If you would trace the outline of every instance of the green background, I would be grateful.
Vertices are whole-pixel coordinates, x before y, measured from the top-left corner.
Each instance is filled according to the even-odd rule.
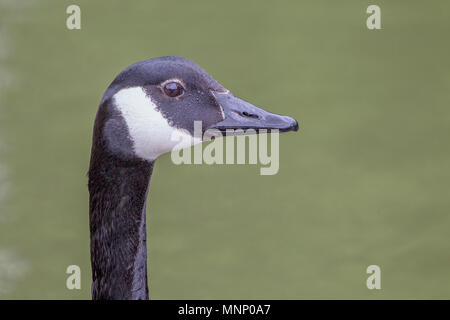
[[[194,60],[236,95],[273,112],[290,115],[299,120],[301,131],[280,136],[280,172],[273,176],[259,176],[259,165],[172,165],[169,154],[158,159],[151,184],[147,214],[149,226],[149,269],[150,290],[152,299],[228,299],[335,299],[450,298],[450,150],[448,140],[450,133],[450,2],[446,1],[148,1],[34,1],[0,0],[0,157],[2,196],[0,206],[0,298],[46,298],[67,299],[90,298],[90,279],[87,178],[93,121],[102,93],[118,72],[136,61],[164,55],[180,55]],[[70,291],[65,286],[67,265],[78,264],[82,271],[82,289]],[[366,8],[370,3],[381,6],[382,31],[366,29]],[[66,8],[70,3],[81,6],[82,30],[66,29]],[[366,289],[366,267],[373,264],[381,266],[381,290]]]

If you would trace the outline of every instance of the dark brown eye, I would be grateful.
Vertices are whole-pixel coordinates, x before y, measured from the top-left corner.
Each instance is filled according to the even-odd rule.
[[[170,97],[177,97],[183,94],[184,93],[184,89],[182,85],[180,83],[173,81],[165,84],[163,88],[166,95]]]

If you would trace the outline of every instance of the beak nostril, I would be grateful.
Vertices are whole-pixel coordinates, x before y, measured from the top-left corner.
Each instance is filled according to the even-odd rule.
[[[240,113],[241,115],[242,116],[251,118],[255,118],[257,119],[259,118],[258,115],[249,113],[245,111]]]

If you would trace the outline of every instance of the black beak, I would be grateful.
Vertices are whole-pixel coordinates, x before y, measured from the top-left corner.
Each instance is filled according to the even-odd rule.
[[[220,105],[224,113],[224,120],[215,124],[210,127],[212,129],[217,129],[225,133],[227,129],[253,129],[258,132],[263,128],[269,132],[274,129],[280,132],[298,131],[298,122],[294,119],[290,117],[270,113],[247,102],[234,96],[230,93],[212,92],[217,101]]]

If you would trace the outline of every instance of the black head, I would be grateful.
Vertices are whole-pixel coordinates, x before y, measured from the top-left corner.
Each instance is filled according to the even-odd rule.
[[[100,132],[110,148],[125,153],[133,152],[135,156],[148,160],[153,160],[163,153],[171,151],[175,148],[185,147],[202,141],[201,137],[194,136],[194,125],[197,120],[201,122],[203,132],[209,129],[217,129],[223,131],[230,129],[276,129],[282,132],[299,130],[297,122],[290,117],[273,114],[256,107],[234,96],[194,62],[185,58],[172,56],[152,59],[139,62],[128,67],[117,76],[106,91],[102,99],[96,121],[96,125],[103,128]],[[180,136],[188,137],[185,144],[180,145]]]

